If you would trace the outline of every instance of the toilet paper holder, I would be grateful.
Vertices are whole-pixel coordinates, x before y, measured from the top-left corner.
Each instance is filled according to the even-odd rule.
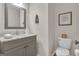
[[[76,39],[75,42],[76,45],[79,44],[79,43]]]

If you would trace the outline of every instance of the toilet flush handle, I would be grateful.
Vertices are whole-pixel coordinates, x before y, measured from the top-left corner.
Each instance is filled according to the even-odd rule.
[[[79,44],[79,43],[76,39],[75,42],[76,45]]]

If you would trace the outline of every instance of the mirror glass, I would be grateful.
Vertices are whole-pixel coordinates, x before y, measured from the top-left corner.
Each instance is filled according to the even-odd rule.
[[[26,28],[26,9],[23,8],[9,3],[6,3],[5,6],[5,28],[8,29],[22,29]]]

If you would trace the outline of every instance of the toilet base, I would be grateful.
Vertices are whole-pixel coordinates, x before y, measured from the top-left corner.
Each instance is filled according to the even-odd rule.
[[[56,53],[52,56],[57,56]]]

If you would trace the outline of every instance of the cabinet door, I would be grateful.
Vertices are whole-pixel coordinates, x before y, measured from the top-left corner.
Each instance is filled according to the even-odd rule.
[[[24,46],[20,47],[19,47],[9,50],[10,51],[5,51],[7,52],[3,55],[8,56],[24,56],[24,51],[25,53],[24,48]]]
[[[36,43],[37,42],[33,41],[31,42],[27,45],[25,47],[25,56],[35,56],[36,54]]]

